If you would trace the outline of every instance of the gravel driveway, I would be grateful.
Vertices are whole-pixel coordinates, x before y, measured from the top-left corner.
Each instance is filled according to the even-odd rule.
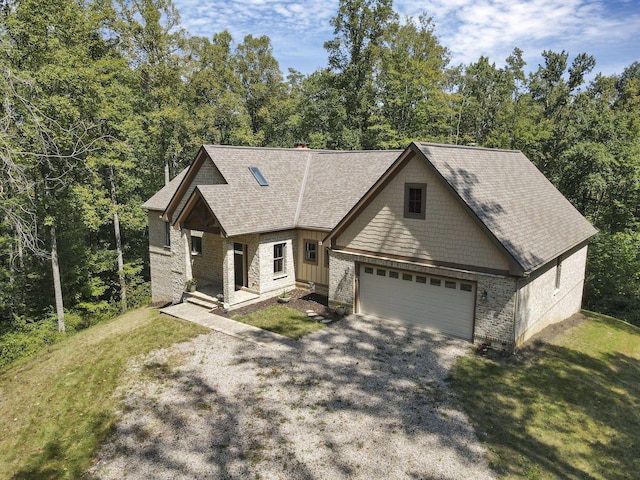
[[[278,347],[257,345],[215,332],[146,356],[135,366],[131,381],[124,391],[125,407],[121,421],[89,474],[102,479],[379,479],[495,479],[488,467],[483,450],[465,416],[453,405],[451,392],[444,379],[452,362],[468,348],[469,344],[397,325],[352,316],[295,342],[285,342]]]

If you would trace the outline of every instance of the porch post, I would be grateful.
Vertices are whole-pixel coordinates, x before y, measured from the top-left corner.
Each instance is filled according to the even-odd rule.
[[[224,238],[222,243],[223,255],[223,288],[224,302],[225,306],[229,306],[232,302],[235,289],[234,270],[234,241]]]
[[[190,279],[193,278],[191,257],[190,238],[190,231],[187,236],[187,230],[181,230],[183,247],[185,280],[185,282]]]

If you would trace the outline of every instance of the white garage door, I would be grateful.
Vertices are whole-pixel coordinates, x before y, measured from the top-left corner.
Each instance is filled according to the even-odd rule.
[[[457,279],[420,274],[370,265],[361,265],[359,278],[360,312],[397,320],[424,327],[452,336],[472,341],[475,297],[475,284]]]

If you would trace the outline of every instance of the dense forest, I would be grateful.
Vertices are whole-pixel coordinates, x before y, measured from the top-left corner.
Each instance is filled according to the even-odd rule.
[[[0,134],[0,332],[7,334],[45,324],[71,328],[149,301],[146,217],[139,205],[191,161],[202,143],[290,147],[297,141],[308,142],[311,148],[346,149],[404,148],[413,140],[521,149],[600,231],[590,248],[584,306],[640,324],[640,62],[633,63],[616,76],[598,75],[595,59],[587,53],[542,51],[543,64],[526,69],[522,51],[515,47],[501,68],[483,56],[469,65],[450,65],[447,47],[439,42],[427,11],[421,18],[400,19],[390,0],[342,0],[331,22],[335,34],[325,42],[327,66],[307,75],[294,70],[282,73],[267,36],[234,39],[226,30],[206,37],[191,36],[181,28],[179,15],[170,0],[0,0],[0,91],[2,96]]]

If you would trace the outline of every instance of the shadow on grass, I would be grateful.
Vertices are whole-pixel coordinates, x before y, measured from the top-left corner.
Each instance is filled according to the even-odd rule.
[[[526,476],[530,478],[594,479],[627,479],[635,472],[640,471],[640,461],[636,453],[640,447],[640,424],[637,413],[640,408],[640,361],[619,353],[607,353],[594,356],[557,345],[539,345],[536,352],[525,363],[496,362],[479,357],[460,360],[450,374],[451,383],[464,400],[464,407],[482,438],[495,454],[495,466],[506,473]]]

